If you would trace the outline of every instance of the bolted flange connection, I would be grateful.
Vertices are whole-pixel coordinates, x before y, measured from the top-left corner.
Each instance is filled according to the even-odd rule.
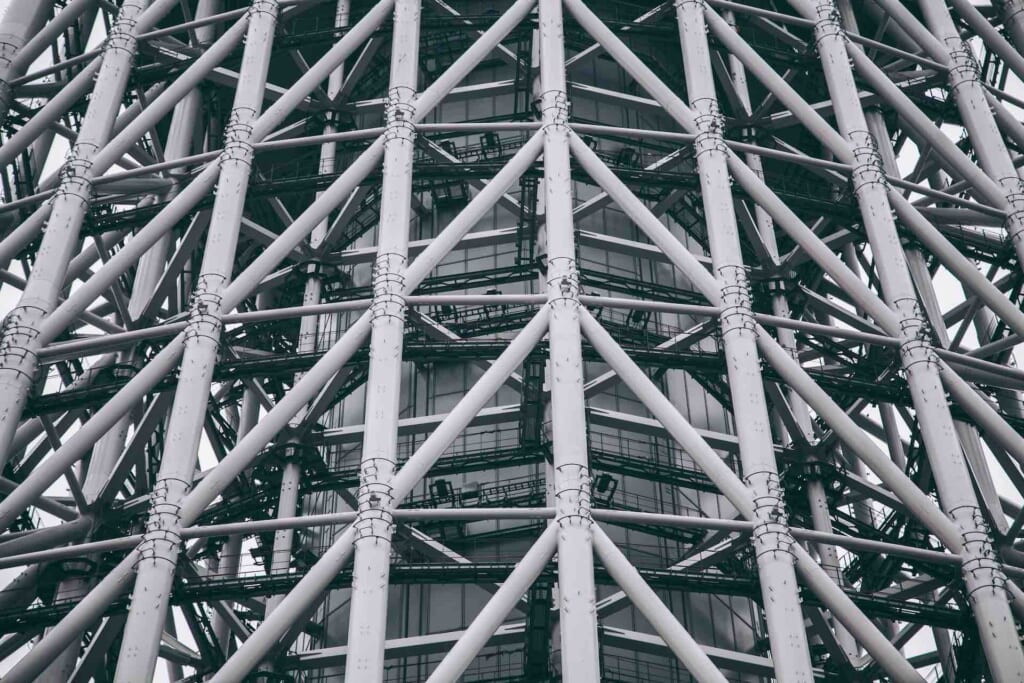
[[[581,292],[580,280],[575,259],[571,257],[553,257],[548,260],[548,273],[557,273],[553,277],[549,277],[546,282],[550,305],[568,308],[579,308],[579,296]]]
[[[407,260],[404,254],[392,252],[386,252],[378,255],[374,263],[372,276],[373,300],[370,307],[371,319],[375,322],[386,319],[393,319],[399,321],[404,321],[406,308],[404,295],[405,287],[405,267]]]
[[[46,313],[41,307],[28,305],[19,305],[6,316],[0,329],[0,373],[12,372],[29,381],[35,378],[38,366],[37,361],[39,325]]]
[[[361,483],[357,491],[358,515],[353,525],[356,535],[356,540],[372,539],[376,542],[389,543],[395,528],[392,511],[393,501],[393,486],[379,479],[382,467],[388,471],[393,471],[395,462],[384,458],[368,458],[361,465]]]
[[[774,559],[785,557],[791,562],[796,562],[792,550],[794,539],[790,533],[782,495],[782,488],[779,475],[772,471],[761,471],[747,474],[744,479],[753,494],[754,512],[752,539],[755,553],[758,558],[767,557]]]
[[[962,572],[971,578],[967,591],[972,602],[988,595],[994,595],[1007,600],[1013,599],[1006,589],[1007,579],[990,540],[990,529],[979,507],[972,506],[962,506],[950,510],[950,515],[959,530],[962,543]]]
[[[541,114],[541,118],[544,122],[543,128],[563,129],[568,125],[570,114],[570,105],[566,92],[561,90],[549,90],[541,93],[537,100],[537,104]]]
[[[1007,202],[1009,206],[1004,224],[1008,236],[1011,243],[1016,243],[1024,239],[1024,180],[1017,176],[999,178],[999,185],[1003,188]]]
[[[136,52],[137,42],[136,33],[137,18],[146,8],[148,3],[143,0],[126,0],[122,4],[117,20],[110,29],[104,45],[104,51],[122,51],[133,60]]]
[[[144,562],[157,563],[162,561],[176,567],[178,554],[182,546],[180,514],[181,506],[171,501],[182,500],[191,488],[190,482],[171,477],[163,477],[157,481],[150,495],[150,512],[147,519],[143,539],[139,546],[139,554],[135,564],[136,568]]]
[[[917,300],[910,298],[901,298],[893,301],[893,307],[899,316],[899,323],[901,331],[900,342],[900,351],[904,373],[910,372],[913,367],[922,364],[938,367],[938,358],[935,352],[931,337],[930,327],[924,318]]]
[[[695,113],[695,121],[698,131],[694,141],[695,154],[697,158],[709,153],[727,153],[727,147],[724,141],[725,120],[715,98],[699,98],[692,101],[692,107]]]
[[[233,164],[238,164],[250,167],[254,154],[254,149],[251,141],[253,129],[251,122],[255,120],[257,116],[255,109],[244,107],[235,107],[232,111],[224,135],[225,140],[223,149],[220,156],[222,165]]]
[[[821,43],[827,40],[835,38],[845,38],[845,32],[843,28],[840,13],[832,0],[819,0],[814,7],[815,43],[816,48],[820,48]]]
[[[855,196],[860,196],[871,187],[879,187],[883,189],[888,189],[888,183],[883,166],[881,157],[870,133],[866,130],[856,130],[850,132],[847,136],[854,159],[854,163],[851,173],[851,182]]]
[[[976,84],[981,82],[981,69],[970,46],[959,38],[950,37],[945,40],[949,53],[950,60],[949,69],[949,78],[954,97],[958,90],[968,84]]]
[[[206,273],[199,278],[189,309],[188,325],[185,330],[186,341],[195,341],[202,338],[209,340],[219,347],[221,340],[221,332],[223,324],[221,318],[222,291],[227,279],[220,274]]]
[[[725,265],[717,268],[718,280],[721,284],[721,296],[719,321],[722,338],[732,334],[755,334],[757,326],[752,310],[752,301],[747,271],[744,266],[736,265]]]
[[[77,200],[83,207],[87,207],[93,196],[93,180],[91,176],[92,160],[99,148],[96,144],[85,142],[77,142],[69,153],[59,175],[60,182],[55,194],[55,199]]]
[[[388,92],[385,112],[387,124],[383,136],[385,146],[396,143],[405,144],[411,144],[415,141],[416,131],[414,120],[416,109],[413,101],[415,94],[415,90],[407,86],[393,86]]]
[[[575,463],[567,463],[556,467],[555,481],[556,521],[562,528],[573,526],[588,526],[592,523],[591,510],[591,477],[589,468],[583,464]]]

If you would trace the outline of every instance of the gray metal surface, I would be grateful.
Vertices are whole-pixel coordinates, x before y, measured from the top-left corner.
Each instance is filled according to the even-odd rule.
[[[1024,2],[951,0],[679,0],[659,3],[567,0],[151,0],[11,2],[0,24],[0,307],[0,681],[572,681],[1023,681],[1024,375],[1014,356],[1024,333],[1024,120]]]

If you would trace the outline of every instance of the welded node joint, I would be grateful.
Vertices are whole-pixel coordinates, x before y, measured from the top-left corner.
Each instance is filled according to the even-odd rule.
[[[698,131],[694,141],[695,155],[699,159],[702,155],[714,153],[726,154],[728,149],[724,141],[725,120],[715,98],[697,98],[690,103],[695,114],[695,121]]]
[[[361,508],[357,517],[353,524],[356,544],[368,542],[390,544],[395,528],[392,511],[387,509],[374,507],[383,494],[382,488],[371,491],[360,491]],[[364,508],[361,504],[365,497],[367,502]]]
[[[117,19],[111,28],[104,44],[104,52],[112,52],[121,51],[134,59],[137,45],[136,28],[138,15],[142,13],[149,4],[148,0],[125,0],[122,5]]]
[[[393,486],[385,481],[380,481],[380,472],[383,467],[389,472],[393,472],[395,463],[384,458],[370,458],[365,460],[361,468],[361,478],[362,482],[357,491],[358,513],[354,526],[357,542],[369,539],[379,542],[389,543],[394,531],[393,510]]]
[[[949,78],[952,91],[956,95],[960,89],[966,86],[983,85],[981,68],[972,49],[968,43],[957,37],[947,37],[943,40],[947,47],[949,55]]]
[[[795,557],[791,549],[795,541],[789,529],[779,475],[773,471],[761,471],[748,473],[744,479],[752,494],[754,512],[752,538],[755,554],[759,558],[786,559],[790,562],[795,562]]]
[[[850,132],[847,136],[854,159],[854,163],[851,172],[851,181],[855,195],[859,195],[873,186],[888,190],[888,183],[879,152],[874,140],[869,132],[865,130],[856,130]]]
[[[276,21],[278,10],[278,0],[252,0],[248,9],[248,13],[250,20],[254,19],[259,15],[263,15]]]
[[[739,265],[726,265],[716,268],[721,295],[719,321],[721,334],[723,338],[736,334],[756,334],[757,324],[752,309],[752,299],[746,267]]]
[[[83,208],[87,208],[93,194],[93,180],[91,176],[92,160],[99,149],[98,145],[88,142],[77,142],[69,152],[59,174],[60,182],[55,194],[55,199],[69,199],[76,200]]]
[[[385,112],[387,125],[384,134],[385,145],[397,143],[411,144],[415,142],[416,134],[415,116],[416,112],[415,99],[416,91],[408,86],[397,85],[389,88]]]
[[[549,297],[549,301],[551,305],[565,308],[574,309],[580,305],[579,298],[581,292],[580,279],[575,258],[571,257],[553,257],[548,259],[548,273],[553,275],[546,280]]]
[[[253,128],[252,124],[257,118],[257,111],[250,107],[236,107],[232,109],[229,120],[224,132],[224,145],[221,155],[221,165],[236,164],[251,167],[254,154],[252,139]]]
[[[21,37],[8,34],[0,34],[0,70],[8,68],[20,49]],[[10,87],[6,80],[0,80],[0,84]]]
[[[1017,243],[1024,239],[1024,180],[1015,175],[1001,178],[997,181],[1004,191],[1008,205],[1008,210],[1004,221],[1004,225],[1011,243]]]
[[[549,90],[541,93],[537,101],[540,111],[544,129],[562,130],[568,126],[570,115],[570,103],[566,92],[561,90]]]
[[[991,531],[980,508],[973,506],[962,506],[950,510],[950,515],[956,524],[962,540],[962,572],[972,579],[967,589],[968,594],[973,602],[983,596],[978,593],[996,596],[1005,600],[1013,599],[1006,586],[1008,580],[991,542]]]
[[[207,273],[200,276],[197,280],[196,289],[189,307],[188,323],[185,330],[186,340],[193,341],[203,338],[210,340],[219,347],[223,325],[221,313],[222,294],[227,278],[221,275],[213,273]]]
[[[846,33],[843,27],[841,16],[833,0],[818,0],[814,8],[815,16],[814,22],[815,28],[815,45],[820,48],[821,43],[829,39],[838,38],[845,39]]]
[[[593,522],[591,513],[592,479],[590,471],[586,465],[577,463],[566,463],[555,467],[555,481],[556,521],[561,528],[575,527],[588,527]]]
[[[902,361],[902,371],[906,374],[915,366],[923,364],[932,366],[937,369],[939,364],[939,359],[935,351],[930,328],[922,313],[921,307],[916,299],[906,298],[901,298],[893,301],[893,308],[899,316],[899,324],[901,332],[899,349]]]
[[[138,547],[139,552],[135,564],[136,570],[143,563],[157,564],[161,562],[176,566],[177,557],[182,547],[182,542],[180,518],[181,506],[177,503],[191,488],[190,482],[171,477],[165,477],[158,480],[150,495],[150,506],[142,541]]]
[[[8,373],[14,373],[29,381],[34,379],[37,371],[39,323],[47,312],[40,307],[29,305],[19,305],[7,314],[0,329],[0,377]]]
[[[406,314],[406,306],[404,294],[406,284],[405,271],[407,259],[403,253],[387,252],[378,255],[374,262],[372,275],[373,299],[370,308],[372,320],[376,322],[391,319],[399,321],[404,321]]]

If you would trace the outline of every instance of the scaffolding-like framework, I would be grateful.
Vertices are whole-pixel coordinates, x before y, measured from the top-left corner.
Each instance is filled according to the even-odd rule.
[[[1024,375],[1012,356],[1024,332],[1024,0],[631,0],[12,0],[0,24],[0,264],[6,312],[0,342],[0,642],[3,681],[296,680],[456,682],[495,647],[523,653],[516,671],[466,676],[473,681],[1023,681]],[[395,633],[398,586],[468,585],[487,592],[459,631]],[[751,605],[753,646],[720,647],[695,637],[696,618],[672,598],[696,593]],[[477,372],[446,411],[409,413],[403,402],[420,372],[461,363]],[[653,505],[616,489],[625,480],[717,496],[721,514]],[[719,428],[699,428],[664,378],[685,376],[725,412]],[[663,673],[615,673],[608,649],[662,657]],[[458,548],[512,530],[523,543],[491,561]],[[510,258],[483,266],[446,267],[453,255],[499,249]],[[633,238],[588,229],[602,210],[620,214]],[[505,431],[474,451],[463,444],[465,430],[497,425]],[[593,265],[582,253],[630,258],[634,273]],[[600,399],[612,391],[635,398],[640,411],[610,411]],[[342,637],[329,633],[331,595],[345,596]],[[606,619],[627,606],[643,619],[633,631]],[[628,531],[662,541],[642,562]],[[478,487],[453,486],[467,471],[493,473]],[[497,229],[479,229],[496,211],[511,220]],[[503,467],[526,467],[518,479],[495,474]],[[657,459],[654,438],[675,456]],[[247,553],[259,571],[239,569]]]

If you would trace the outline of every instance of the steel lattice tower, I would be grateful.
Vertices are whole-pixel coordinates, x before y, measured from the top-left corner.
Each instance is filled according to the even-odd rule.
[[[4,681],[522,681],[1023,681],[1024,375],[1012,355],[1024,335],[1024,0],[434,0],[11,0],[0,25],[0,256],[4,313],[0,353],[0,665]]]

